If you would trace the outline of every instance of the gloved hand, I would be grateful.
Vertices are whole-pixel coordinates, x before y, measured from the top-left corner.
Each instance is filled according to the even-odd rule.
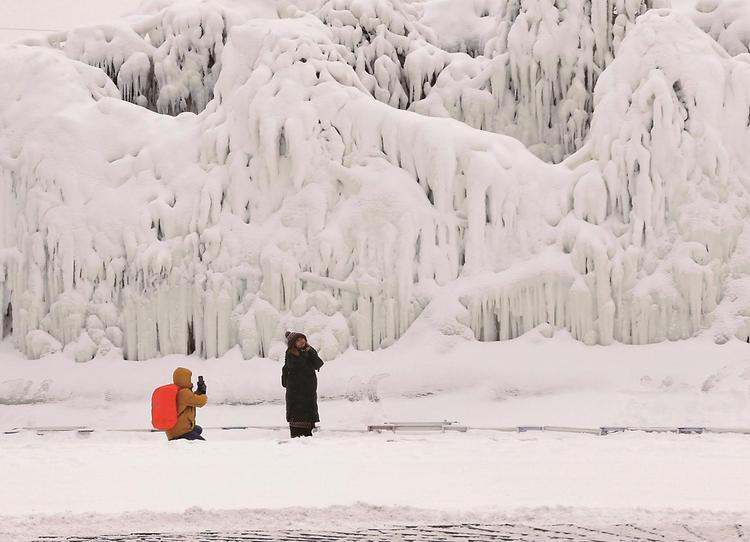
[[[207,388],[202,376],[199,376],[197,385],[196,394],[201,395],[205,395],[206,393]]]

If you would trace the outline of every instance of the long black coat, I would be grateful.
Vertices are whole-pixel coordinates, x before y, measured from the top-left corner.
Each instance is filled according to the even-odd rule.
[[[314,423],[320,421],[318,412],[317,399],[317,377],[316,373],[324,364],[313,347],[300,351],[294,348],[287,349],[285,363],[282,370],[282,386],[286,388],[286,414],[287,422],[309,422]]]

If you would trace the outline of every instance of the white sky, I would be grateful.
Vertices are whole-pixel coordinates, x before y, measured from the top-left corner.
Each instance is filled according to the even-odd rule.
[[[64,30],[76,26],[93,24],[114,19],[137,8],[141,0],[0,0],[0,43],[9,43],[38,32],[23,29],[31,28],[35,29]]]

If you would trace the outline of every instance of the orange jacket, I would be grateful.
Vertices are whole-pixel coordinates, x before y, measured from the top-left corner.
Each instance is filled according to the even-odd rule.
[[[192,372],[188,369],[179,367],[175,370],[173,376],[173,380],[174,384],[180,387],[177,397],[177,403],[178,421],[174,428],[165,432],[169,440],[177,438],[191,431],[195,427],[196,411],[196,407],[203,407],[207,402],[207,396],[193,393],[192,388]]]

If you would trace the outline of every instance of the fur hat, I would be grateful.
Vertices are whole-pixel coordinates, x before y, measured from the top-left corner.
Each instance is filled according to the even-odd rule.
[[[287,343],[288,349],[292,349],[296,350],[295,343],[299,338],[303,338],[307,343],[307,338],[304,334],[296,332],[286,331],[285,334],[285,338],[287,339]]]

